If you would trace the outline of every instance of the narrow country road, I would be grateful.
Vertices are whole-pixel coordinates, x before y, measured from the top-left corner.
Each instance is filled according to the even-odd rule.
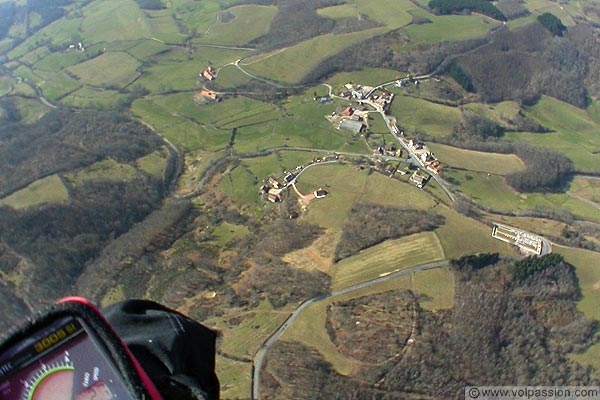
[[[268,351],[283,334],[300,314],[306,308],[313,303],[329,298],[352,292],[412,273],[449,266],[449,261],[444,260],[442,261],[434,262],[420,265],[400,271],[346,288],[338,290],[304,301],[265,342],[255,355],[252,382],[252,400],[259,400],[260,390],[259,391],[260,379],[260,374],[264,359]]]

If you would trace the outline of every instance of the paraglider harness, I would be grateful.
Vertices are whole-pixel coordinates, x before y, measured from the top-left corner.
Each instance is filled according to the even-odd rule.
[[[101,311],[83,297],[70,297],[61,300],[14,331],[0,344],[0,400],[103,400],[114,399],[137,400],[210,400],[219,398],[219,384],[215,371],[215,344],[217,333],[177,312],[152,301],[134,300],[122,302]]]

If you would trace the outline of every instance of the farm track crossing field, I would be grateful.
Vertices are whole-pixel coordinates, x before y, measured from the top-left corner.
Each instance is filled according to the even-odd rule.
[[[419,10],[424,15],[433,22],[431,23],[416,25],[409,25],[403,29],[411,38],[411,46],[424,43],[432,43],[444,40],[464,40],[483,36],[492,28],[501,23],[481,15],[469,15],[465,16],[459,15],[435,16]]]
[[[418,265],[441,260],[445,258],[443,248],[435,233],[431,232],[424,232],[393,240],[389,240],[364,250],[349,258],[341,261],[334,265],[331,271],[332,279],[332,289],[337,290],[380,277],[390,273],[395,272]]]
[[[433,151],[438,159],[445,165],[463,169],[500,175],[505,175],[522,170],[525,166],[522,160],[513,154],[508,154],[488,153],[462,149],[455,147],[432,143],[427,143],[428,147]]]
[[[34,68],[40,70],[55,72],[59,72],[64,68],[77,64],[84,61],[88,58],[86,54],[71,49],[58,52],[52,53],[35,63]]]
[[[364,68],[359,71],[345,72],[338,72],[326,81],[334,87],[334,93],[337,93],[343,90],[342,85],[352,82],[360,82],[361,84],[374,86],[382,83],[383,82],[389,82],[399,78],[406,76],[406,72],[380,68]]]
[[[102,180],[119,181],[133,179],[136,174],[136,168],[128,164],[123,164],[111,159],[107,159],[93,164],[87,167],[70,172],[64,175],[66,179],[74,185],[77,185],[89,180]]]
[[[588,179],[584,177],[578,176],[573,179],[570,185],[570,191],[581,197],[594,202],[600,205],[600,180]]]
[[[24,188],[0,200],[0,205],[8,206],[16,210],[19,210],[44,204],[63,204],[68,202],[69,198],[69,194],[67,189],[58,175],[52,175],[36,181]]]
[[[271,21],[277,12],[277,7],[273,6],[247,5],[242,5],[226,10],[236,17],[226,23],[220,22],[215,22],[208,33],[193,41],[195,43],[203,43],[241,46],[255,38],[263,35],[268,32]]]
[[[93,2],[82,9],[84,18],[80,26],[85,44],[89,45],[97,43],[150,38],[150,31],[143,12],[133,0],[101,0]]]
[[[412,18],[408,11],[418,9],[418,7],[408,0],[356,0],[355,2],[357,11],[368,16],[372,19],[381,23],[391,30],[404,26],[411,22]]]
[[[141,65],[137,60],[126,53],[122,52],[113,52],[103,54],[95,58],[67,69],[84,82],[92,86],[107,87],[116,86],[121,87],[125,86],[135,79],[139,74],[137,68]]]
[[[386,32],[387,28],[375,28],[357,32],[335,35],[329,34],[308,40],[281,50],[277,50],[269,54],[249,58],[240,63],[243,69],[255,75],[277,81],[292,83],[296,83],[309,72],[324,58],[340,51],[356,42],[362,41]]]
[[[86,86],[84,86],[61,99],[61,103],[76,108],[94,107],[107,108],[114,107],[119,101],[125,99],[126,95],[113,90],[107,90]]]
[[[83,86],[81,82],[72,78],[66,73],[62,71],[55,73],[51,73],[43,71],[36,71],[36,75],[45,78],[37,83],[43,92],[45,97],[51,101],[57,101],[63,98],[64,96],[77,90]]]
[[[316,9],[317,13],[321,16],[330,18],[335,19],[356,18],[358,13],[357,8],[353,5],[347,3],[345,4]]]

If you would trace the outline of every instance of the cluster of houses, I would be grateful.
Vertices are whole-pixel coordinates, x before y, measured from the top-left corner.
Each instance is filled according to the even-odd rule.
[[[281,193],[285,188],[279,181],[272,177],[269,177],[263,186],[262,185],[259,191],[259,195],[266,196],[267,200],[274,203],[278,203],[282,201],[282,197]]]
[[[207,81],[212,81],[216,79],[217,75],[215,70],[209,65],[207,68],[202,71],[199,75],[199,77]]]
[[[403,152],[402,153],[402,149],[397,147],[395,143],[391,142],[390,142],[388,143],[387,143],[383,146],[379,146],[378,148],[374,150],[373,154],[377,155],[381,155],[397,157],[401,157]]]
[[[430,178],[429,174],[424,173],[420,170],[415,170],[414,172],[409,179],[409,181],[419,188],[423,188],[427,183]]]
[[[355,133],[359,133],[363,132],[366,128],[365,121],[367,117],[367,111],[365,106],[360,105],[354,108],[350,106],[343,108],[338,108],[335,113],[332,114],[332,122],[337,123],[337,129],[346,129],[350,130]]]
[[[85,46],[81,43],[83,42],[79,42],[76,44],[70,44],[68,47],[68,49],[74,49],[81,52],[85,52],[86,50]]]
[[[375,88],[371,86],[354,85],[354,84],[349,83],[343,86],[346,90],[342,92],[339,96],[347,99],[348,100],[362,101],[367,99],[381,107],[387,115],[389,108],[394,98],[394,94],[384,90],[375,90]]]
[[[359,100],[357,101],[363,100],[367,98],[370,92],[374,90],[374,87],[368,86],[356,85],[349,83],[344,85],[346,90],[340,93],[339,96],[347,99],[348,100]]]
[[[411,139],[407,143],[407,145],[412,152],[418,159],[419,162],[429,171],[434,174],[439,174],[440,170],[440,163],[428,147],[424,143],[419,141],[415,141]]]
[[[324,188],[319,188],[314,191],[310,195],[306,196],[300,194],[295,187],[294,184],[301,171],[308,166],[318,163],[335,161],[340,158],[336,155],[329,155],[322,158],[316,158],[309,162],[306,167],[304,165],[300,165],[295,168],[294,172],[285,172],[285,174],[281,181],[273,177],[269,177],[259,189],[259,195],[269,201],[274,203],[278,203],[282,201],[282,192],[290,186],[294,187],[301,201],[308,202],[303,206],[307,205],[311,198],[316,198],[318,199],[327,196],[328,192]]]

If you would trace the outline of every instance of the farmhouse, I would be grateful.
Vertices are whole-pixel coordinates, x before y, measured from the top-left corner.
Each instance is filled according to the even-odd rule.
[[[425,175],[425,176],[421,174],[419,170],[418,170],[413,173],[409,179],[409,181],[419,188],[423,188],[429,180],[429,176]]]
[[[209,65],[207,68],[200,73],[200,77],[204,79],[204,80],[211,81],[215,79],[216,79],[216,71]]]
[[[202,89],[199,94],[200,94],[200,96],[211,99],[218,102],[220,99],[217,94],[216,92],[208,90]]]
[[[354,111],[351,107],[345,107],[340,113],[340,115],[348,117],[352,116],[352,115]]]
[[[277,189],[281,188],[281,184],[275,179],[273,177],[269,177],[267,181],[268,184]]]
[[[355,121],[351,119],[343,119],[340,121],[339,128],[341,128],[348,129],[356,133],[359,133],[363,131],[365,127],[363,123],[360,121]]]
[[[270,201],[274,203],[278,203],[282,200],[280,195],[279,194],[269,193],[268,192],[267,199]]]

